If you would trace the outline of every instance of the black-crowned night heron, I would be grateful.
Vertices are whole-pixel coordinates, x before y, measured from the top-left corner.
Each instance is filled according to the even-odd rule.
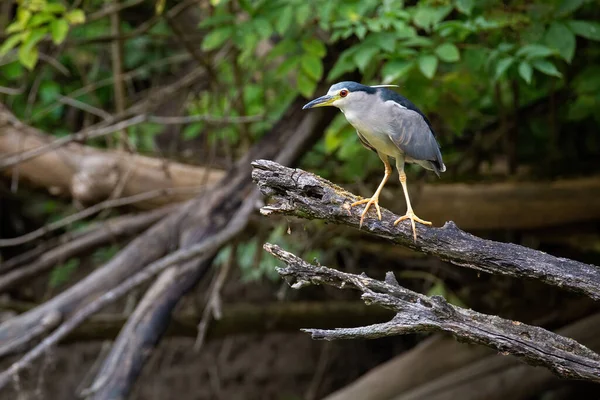
[[[446,170],[439,147],[428,119],[412,102],[388,88],[396,85],[367,86],[354,82],[347,81],[332,85],[327,94],[306,104],[302,109],[327,106],[334,106],[340,109],[349,123],[357,130],[358,138],[365,147],[377,153],[385,167],[385,174],[379,186],[371,198],[355,202],[351,206],[367,203],[361,215],[360,227],[371,205],[375,205],[379,220],[381,220],[381,213],[378,203],[380,194],[392,171],[389,156],[395,159],[407,205],[407,213],[395,221],[394,225],[408,218],[411,222],[414,240],[416,241],[416,229],[415,222],[431,225],[431,223],[416,216],[412,208],[407,189],[404,168],[405,162],[416,163],[438,174]]]

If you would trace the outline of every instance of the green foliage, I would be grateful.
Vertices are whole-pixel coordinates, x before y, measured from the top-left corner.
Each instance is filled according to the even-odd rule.
[[[73,258],[64,263],[53,268],[50,274],[48,285],[52,290],[68,282],[72,275],[79,266],[79,259],[75,259]]]
[[[85,23],[85,15],[81,9],[67,10],[65,6],[61,3],[43,0],[31,1],[20,0],[15,20],[7,26],[5,32],[10,35],[0,47],[0,58],[14,48],[18,48],[18,57],[21,64],[31,70],[37,63],[39,55],[38,46],[39,42],[49,34],[54,44],[58,45],[64,41],[68,33],[70,26]]]
[[[226,246],[219,251],[214,260],[215,265],[220,266],[233,260],[241,270],[242,274],[242,280],[245,282],[257,281],[265,278],[272,281],[277,281],[280,277],[274,268],[281,264],[274,258],[265,253],[262,247],[265,242],[276,244],[305,258],[311,259],[320,257],[320,252],[314,249],[307,251],[302,244],[295,240],[288,240],[287,224],[281,224],[276,226],[267,238],[263,238],[255,237],[250,240]],[[235,254],[232,259],[232,250]]]

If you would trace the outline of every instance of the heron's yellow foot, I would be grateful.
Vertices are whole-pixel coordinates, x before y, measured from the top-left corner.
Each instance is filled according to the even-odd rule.
[[[382,218],[379,205],[378,204],[378,196],[376,197],[369,198],[367,199],[363,199],[355,202],[350,205],[352,207],[362,204],[367,203],[367,204],[361,215],[360,223],[359,226],[362,227],[363,222],[366,215],[371,205],[375,205],[376,210],[377,214],[379,220],[383,219]]]
[[[417,238],[415,221],[425,225],[432,225],[432,222],[423,220],[415,215],[412,209],[409,209],[405,215],[397,219],[394,223],[394,225],[396,225],[400,222],[407,219],[410,219],[412,227],[413,233],[414,242],[416,243]]]

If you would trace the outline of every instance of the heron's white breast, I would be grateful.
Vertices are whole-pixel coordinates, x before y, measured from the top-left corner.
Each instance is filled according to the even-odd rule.
[[[378,121],[374,115],[366,110],[360,111],[360,117],[356,114],[359,114],[350,109],[342,110],[347,120],[369,143],[372,146],[381,152],[389,156],[395,157],[404,153],[393,143],[388,134],[388,133],[380,129],[373,129],[373,127],[379,126],[383,126],[382,121]]]

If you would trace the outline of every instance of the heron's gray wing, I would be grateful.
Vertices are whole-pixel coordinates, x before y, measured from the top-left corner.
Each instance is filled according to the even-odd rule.
[[[411,110],[391,101],[387,101],[385,105],[389,105],[390,112],[388,115],[388,134],[390,138],[399,149],[403,151],[405,155],[415,160],[432,162],[437,169],[443,172],[445,168],[439,146],[429,125],[425,120],[422,115],[415,111]]]
[[[364,147],[375,152],[377,152],[377,150],[372,146],[371,146],[361,133],[357,130],[356,132],[358,137],[360,141]]]

